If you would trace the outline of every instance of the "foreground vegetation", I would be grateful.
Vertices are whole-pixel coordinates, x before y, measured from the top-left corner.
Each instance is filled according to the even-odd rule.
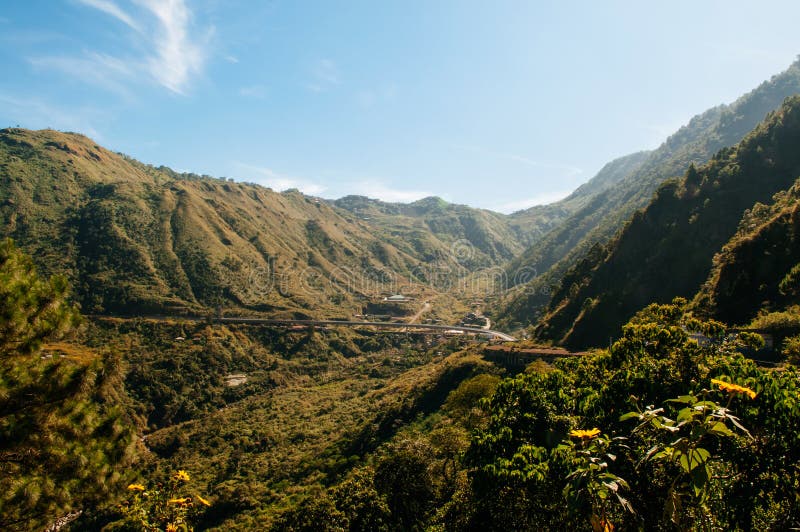
[[[758,335],[725,336],[722,324],[697,320],[684,300],[646,307],[623,328],[622,337],[608,349],[549,365],[537,362],[520,374],[502,379],[504,371],[455,343],[425,348],[424,338],[320,332],[278,333],[248,327],[214,329],[204,324],[115,320],[80,326],[63,278],[39,279],[27,258],[6,241],[1,256],[5,326],[2,341],[2,488],[0,518],[4,529],[42,529],[60,520],[74,530],[272,529],[277,530],[489,530],[736,529],[783,530],[800,525],[800,371],[790,364],[778,370],[762,370],[739,351],[758,347]],[[689,337],[692,330],[714,340],[702,346]],[[231,387],[230,372],[249,379]],[[793,356],[796,338],[787,339],[787,351]],[[72,330],[71,342],[54,342]],[[773,324],[782,322],[774,315],[760,318]]]
[[[685,300],[668,305],[651,305],[625,326],[622,337],[612,347],[581,359],[564,360],[552,368],[539,368],[501,382],[488,400],[483,402],[469,441],[450,435],[450,450],[457,459],[449,463],[441,446],[441,430],[466,430],[463,416],[439,419],[436,430],[413,432],[386,447],[373,466],[361,469],[322,496],[311,499],[280,521],[280,529],[311,530],[323,523],[331,530],[341,527],[353,529],[540,530],[601,530],[624,529],[667,530],[785,530],[800,525],[800,443],[796,429],[800,416],[800,371],[791,366],[781,371],[762,370],[738,353],[742,342],[753,342],[752,336],[701,346],[687,335],[686,328],[714,335],[724,330],[715,322],[702,322],[685,313]],[[357,485],[364,500],[355,506],[347,496]]]

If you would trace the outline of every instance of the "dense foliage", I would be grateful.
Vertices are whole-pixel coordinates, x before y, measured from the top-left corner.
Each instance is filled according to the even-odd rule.
[[[591,201],[555,227],[508,267],[509,278],[528,283],[512,293],[498,306],[499,322],[504,326],[534,323],[550,302],[551,287],[559,283],[563,275],[597,244],[606,245],[631,218],[637,210],[645,207],[651,202],[653,195],[666,180],[682,175],[691,164],[702,165],[721,149],[736,145],[771,112],[779,108],[785,99],[800,92],[800,61],[796,61],[784,72],[763,83],[731,104],[715,107],[691,119],[688,124],[671,136],[657,149],[647,154],[646,159],[630,166],[615,184],[591,197]],[[613,324],[613,328],[619,327],[630,314]],[[526,275],[514,276],[514,272],[525,270]],[[755,199],[743,208],[752,206]],[[646,304],[650,301],[646,299],[639,306]],[[628,310],[633,313],[638,306]]]
[[[652,301],[667,302],[676,296],[693,297],[709,274],[712,258],[735,234],[745,211],[757,202],[768,202],[775,193],[789,189],[800,174],[800,97],[793,97],[734,148],[722,150],[707,164],[698,168],[690,166],[682,180],[665,182],[647,208],[637,213],[609,246],[594,254],[589,262],[580,263],[566,276],[553,296],[547,314],[537,328],[537,335],[577,347],[596,346],[606,343],[610,332],[617,329],[639,308]],[[760,231],[759,238],[740,244],[741,256],[751,256],[750,263],[722,270],[713,297],[715,315],[743,323],[756,314],[766,295],[777,299],[780,284],[798,258],[787,236],[793,229],[791,207],[781,231]],[[792,301],[791,279],[786,279],[782,299]],[[776,256],[761,260],[775,246]],[[764,283],[773,286],[770,290],[760,288]]]
[[[120,358],[110,352],[50,343],[43,348],[40,343],[56,339],[75,324],[77,312],[67,301],[68,290],[63,278],[42,279],[35,272],[30,259],[14,248],[10,242],[5,242],[0,251],[0,310],[3,325],[2,348],[0,352],[0,528],[7,530],[41,529],[72,511],[103,503],[113,496],[123,478],[122,468],[130,463],[134,449],[133,430],[125,409],[121,378]]]
[[[609,348],[580,359],[563,360],[549,370],[527,372],[501,382],[483,408],[487,418],[475,427],[468,447],[454,445],[458,459],[451,470],[443,465],[434,430],[426,435],[409,436],[385,448],[373,469],[361,471],[357,478],[373,508],[382,509],[374,525],[389,523],[401,529],[466,530],[699,530],[722,529],[785,530],[800,525],[800,439],[795,428],[800,421],[800,372],[792,366],[781,372],[761,369],[738,353],[738,341],[723,339],[721,323],[701,321],[686,313],[685,299],[666,305],[650,305],[625,326],[622,337]],[[311,515],[322,528],[349,527],[348,509],[329,494],[307,502],[276,524],[280,530],[312,530],[298,519]],[[689,329],[719,340],[702,346],[689,337]],[[458,427],[458,420],[450,417],[446,427]],[[453,392],[450,397],[463,399],[470,394]]]
[[[762,315],[781,312],[800,302],[800,231],[800,215],[798,199],[800,195],[800,184],[796,183],[790,189],[777,193],[769,204],[758,203],[746,212],[739,225],[738,231],[715,257],[709,278],[696,297],[696,305],[705,312],[729,323],[748,323],[759,310]],[[796,323],[792,330],[779,330],[774,316],[771,324],[763,317],[757,325],[773,330],[783,337],[787,331],[797,335],[800,330]]]

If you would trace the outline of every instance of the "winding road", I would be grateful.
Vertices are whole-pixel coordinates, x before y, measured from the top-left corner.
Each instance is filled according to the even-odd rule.
[[[486,334],[503,341],[517,341],[513,336],[497,331],[475,327],[467,327],[447,325],[419,324],[384,322],[351,321],[337,320],[292,320],[230,317],[211,318],[211,322],[224,323],[234,323],[272,325],[290,325],[323,326],[368,327],[391,329],[421,329],[447,331],[457,331],[469,334]]]
[[[131,316],[88,315],[92,318],[138,319],[162,321],[209,321],[213,323],[245,324],[275,326],[291,326],[295,325],[310,326],[335,326],[356,328],[357,327],[370,327],[382,329],[401,329],[405,331],[411,329],[442,331],[458,331],[467,334],[482,334],[491,336],[498,340],[512,342],[517,340],[513,336],[499,331],[474,327],[468,327],[449,325],[418,324],[387,322],[354,321],[342,320],[314,320],[276,319],[237,317],[218,317],[212,318],[200,316],[175,316],[165,315]]]

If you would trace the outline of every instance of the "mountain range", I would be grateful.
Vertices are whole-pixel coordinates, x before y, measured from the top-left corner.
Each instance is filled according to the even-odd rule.
[[[66,273],[84,313],[129,315],[217,312],[254,313],[278,317],[341,317],[358,313],[366,301],[400,292],[429,296],[449,291],[458,281],[498,275],[502,279],[484,293],[487,310],[500,327],[516,329],[536,324],[533,333],[542,340],[579,346],[596,345],[642,305],[680,295],[692,298],[706,280],[698,305],[717,317],[738,322],[753,316],[755,306],[736,312],[728,309],[747,283],[727,263],[741,264],[747,249],[740,233],[736,245],[730,243],[745,211],[763,213],[774,194],[790,189],[794,179],[790,145],[776,144],[777,130],[792,138],[794,99],[776,112],[786,98],[800,92],[800,61],[729,105],[717,106],[695,117],[656,149],[623,156],[605,165],[597,175],[561,201],[506,215],[428,197],[409,204],[389,203],[356,195],[328,201],[292,190],[279,192],[257,185],[153,167],[104,148],[82,134],[12,128],[0,131],[0,236],[12,238],[33,257],[43,273]],[[789,192],[771,208],[785,217],[794,196]],[[782,292],[761,287],[760,297],[778,297]],[[769,166],[780,156],[786,167]],[[752,145],[772,155],[766,161]]]

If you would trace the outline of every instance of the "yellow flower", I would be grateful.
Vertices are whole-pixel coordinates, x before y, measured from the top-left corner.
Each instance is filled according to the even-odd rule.
[[[166,527],[166,532],[178,532],[178,530],[179,530],[177,525],[173,523],[169,523]]]
[[[198,495],[196,495],[196,498],[199,502],[208,507],[212,506],[211,505],[210,501],[209,501],[202,497]]]
[[[729,392],[727,393],[732,394],[742,394],[747,395],[750,399],[754,399],[757,395],[756,392],[749,388],[741,386],[736,384],[730,383],[716,379],[711,379],[711,383],[717,385],[721,391]]]
[[[184,470],[179,470],[174,476],[175,479],[180,481],[184,481],[185,482],[190,480],[190,477],[188,473]]]
[[[599,428],[594,428],[590,430],[574,430],[570,431],[569,435],[570,437],[579,438],[584,440],[588,440],[596,438],[601,432]]]
[[[183,497],[185,498],[174,498],[169,500],[168,503],[171,504],[175,504],[181,506],[183,506],[191,502],[191,498],[187,497]]]
[[[141,484],[129,484],[127,487],[128,490],[133,491],[143,491],[145,490],[145,486]]]

